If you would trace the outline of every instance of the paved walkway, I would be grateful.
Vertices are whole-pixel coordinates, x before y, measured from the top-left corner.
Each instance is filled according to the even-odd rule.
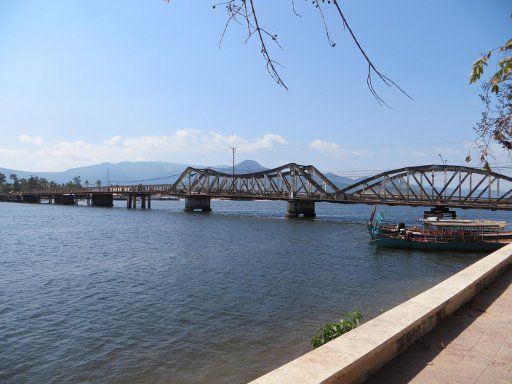
[[[461,309],[445,320],[432,331],[416,342],[407,350],[381,369],[364,384],[401,384],[405,383],[426,384],[512,384],[512,269],[510,269],[492,283]]]

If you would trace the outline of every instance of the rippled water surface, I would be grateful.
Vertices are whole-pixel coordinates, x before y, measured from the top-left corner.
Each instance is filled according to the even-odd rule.
[[[337,320],[344,312],[358,309],[369,319],[428,288],[477,260],[481,255],[376,249],[370,242],[364,225],[372,207],[318,204],[316,220],[284,219],[285,203],[213,201],[211,214],[182,213],[183,201],[154,201],[152,210],[127,210],[121,201],[115,209],[0,203],[0,383],[244,383],[311,349],[308,341],[321,324]],[[411,221],[421,215],[422,209],[384,208],[389,221]],[[508,218],[507,214],[464,211],[466,216]]]

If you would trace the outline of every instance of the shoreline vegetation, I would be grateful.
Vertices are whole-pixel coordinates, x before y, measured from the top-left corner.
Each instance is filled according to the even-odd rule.
[[[318,330],[317,334],[311,339],[311,343],[314,349],[315,349],[340,336],[358,327],[361,323],[363,319],[363,315],[357,311],[351,311],[353,312],[348,312],[337,322],[325,324],[320,328]]]
[[[31,176],[28,178],[20,178],[15,174],[10,174],[8,179],[6,175],[0,172],[0,192],[15,192],[28,189],[43,189],[60,187],[75,188],[94,186],[100,187],[102,181],[98,180],[92,184],[87,179],[83,184],[80,176],[73,177],[73,179],[69,182],[60,184],[41,177]]]

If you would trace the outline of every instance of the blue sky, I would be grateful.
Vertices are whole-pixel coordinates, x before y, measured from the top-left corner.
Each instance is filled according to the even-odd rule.
[[[462,163],[474,135],[472,128],[481,112],[477,86],[467,84],[471,65],[483,51],[499,46],[509,38],[512,24],[510,2],[503,0],[477,1],[346,1],[342,4],[354,30],[376,66],[414,97],[413,101],[375,81],[379,91],[393,109],[380,107],[366,87],[366,66],[347,33],[343,31],[330,6],[325,6],[335,49],[328,45],[320,18],[310,2],[296,2],[301,18],[294,16],[290,1],[257,0],[260,22],[277,34],[284,50],[272,46],[272,56],[284,66],[280,71],[290,91],[278,87],[267,74],[256,39],[244,45],[244,30],[233,24],[219,50],[219,40],[227,17],[222,8],[213,10],[211,1],[172,0],[169,5],[161,1],[56,1],[40,2],[10,0],[0,2],[0,166],[30,170],[58,170],[105,161],[156,160],[208,165],[230,163],[230,144],[239,147],[238,159],[254,159],[269,167],[292,161],[334,171],[381,169],[438,162],[440,153],[451,163]]]

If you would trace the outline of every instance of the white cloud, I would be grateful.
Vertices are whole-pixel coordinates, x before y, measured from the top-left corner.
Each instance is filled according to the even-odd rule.
[[[239,153],[247,153],[256,154],[271,150],[280,145],[287,144],[286,139],[276,134],[266,134],[252,140],[245,139],[237,135],[225,135],[215,132],[207,132],[193,129],[177,130],[171,135],[127,137],[114,136],[97,143],[93,143],[85,141],[63,141],[52,144],[45,143],[43,139],[22,135],[17,138],[20,142],[40,145],[36,151],[27,151],[24,163],[35,164],[41,170],[58,170],[102,162],[135,161],[148,161],[152,160],[171,161],[199,164],[217,164],[229,159],[230,146],[236,146]],[[9,163],[8,156],[14,154],[14,150],[9,153],[0,151],[0,159],[4,164]],[[1,159],[3,154],[6,159]]]
[[[342,158],[348,155],[362,156],[366,156],[369,154],[368,150],[363,148],[359,149],[347,149],[343,148],[338,144],[334,142],[330,142],[317,139],[309,143],[309,147],[314,150],[321,152],[326,156],[331,157],[338,158]]]
[[[193,129],[179,130],[172,135],[166,136],[148,136],[124,138],[116,137],[109,140],[109,144],[120,148],[124,151],[134,154],[140,154],[151,151],[172,151],[180,153],[195,153],[200,154],[218,152],[223,152],[229,149],[229,146],[236,146],[240,152],[253,152],[264,151],[273,149],[275,145],[288,143],[282,136],[274,134],[266,134],[252,141],[244,139],[237,135],[225,135],[215,132],[204,132]]]
[[[104,141],[104,144],[110,145],[114,145],[120,143],[122,141],[122,137],[120,136],[114,136],[109,139]]]
[[[240,151],[245,152],[254,152],[262,150],[269,150],[273,148],[275,144],[286,144],[287,142],[282,136],[274,134],[267,134],[253,142],[244,142],[240,143]]]
[[[341,148],[339,144],[333,142],[323,141],[318,139],[309,143],[309,147],[315,150],[323,153],[328,156],[338,157],[342,157],[346,155],[347,151]]]
[[[363,148],[355,150],[350,150],[349,153],[354,155],[357,156],[368,156],[370,153],[367,149]]]
[[[40,137],[36,136],[31,136],[24,134],[17,137],[18,140],[23,143],[27,143],[35,145],[40,146],[44,144],[44,140]]]
[[[9,149],[0,147],[0,156],[18,157],[23,156],[27,154],[27,151],[20,149]]]

